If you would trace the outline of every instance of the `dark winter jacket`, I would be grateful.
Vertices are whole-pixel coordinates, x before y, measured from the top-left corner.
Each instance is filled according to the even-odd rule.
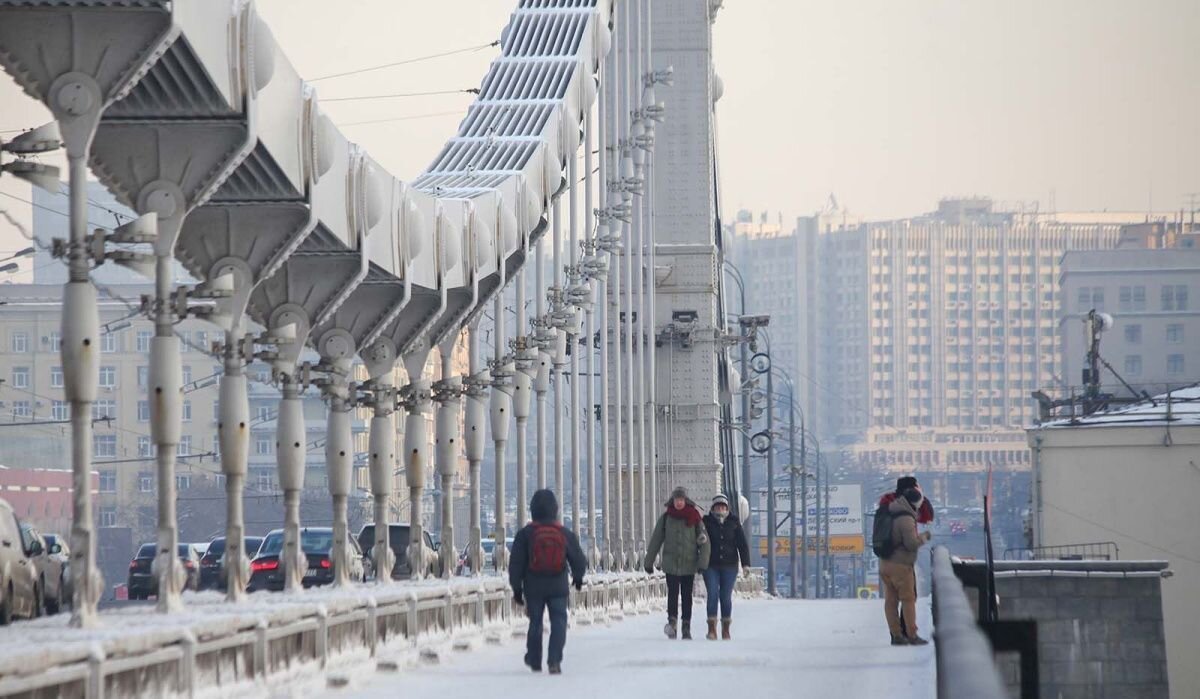
[[[888,511],[892,518],[892,540],[894,547],[892,553],[886,560],[892,563],[911,566],[915,565],[918,550],[926,541],[918,534],[917,525],[917,511],[905,497],[900,497],[893,500],[888,507]]]
[[[750,553],[746,536],[738,518],[731,513],[726,516],[723,522],[710,512],[702,518],[710,541],[711,551],[708,568],[724,568],[737,567],[740,559],[742,567],[750,567]]]
[[[693,503],[689,502],[684,509],[688,512],[675,515],[665,512],[659,517],[650,541],[644,562],[647,567],[652,566],[661,549],[662,556],[661,567],[664,573],[671,575],[686,576],[694,575],[707,567],[710,556],[710,543],[698,509]],[[668,500],[667,508],[672,508],[674,504]]]
[[[533,521],[520,530],[515,536],[510,559],[509,574],[510,584],[515,593],[521,593],[527,598],[540,598],[561,597],[569,595],[568,567],[572,580],[581,583],[587,567],[587,560],[576,534],[568,529],[562,528],[566,541],[566,564],[561,573],[552,575],[530,573],[528,569],[531,556],[530,545],[534,524],[558,524],[558,505],[552,490],[539,490],[532,497],[530,509]]]

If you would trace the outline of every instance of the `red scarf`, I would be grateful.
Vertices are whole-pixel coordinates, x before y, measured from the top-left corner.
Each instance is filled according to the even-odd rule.
[[[684,520],[688,526],[695,526],[701,522],[702,516],[698,509],[693,505],[689,503],[684,508],[680,509],[675,508],[673,503],[667,506],[666,514],[671,517]]]

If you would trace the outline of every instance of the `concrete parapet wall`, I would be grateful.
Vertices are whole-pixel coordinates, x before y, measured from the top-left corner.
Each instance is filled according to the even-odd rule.
[[[437,652],[426,649],[483,635],[496,638],[524,629],[524,618],[515,612],[506,578],[493,576],[305,591],[296,595],[257,593],[241,603],[229,604],[216,592],[186,596],[186,611],[162,616],[148,606],[103,613],[98,629],[68,628],[66,614],[0,628],[0,697],[101,699],[105,697],[187,697],[231,691],[253,695],[257,686],[265,695],[269,684],[324,670],[331,663],[358,655],[367,660],[399,652]],[[626,573],[591,576],[581,592],[572,592],[571,610],[576,623],[589,624],[652,610],[666,600],[664,576]]]
[[[1036,619],[1041,696],[1056,699],[1169,699],[1162,599],[1162,576],[1166,562],[1042,561],[1025,563],[997,563],[996,584],[1001,620]],[[1015,652],[998,655],[998,664],[1011,696],[1019,697],[1019,662]]]

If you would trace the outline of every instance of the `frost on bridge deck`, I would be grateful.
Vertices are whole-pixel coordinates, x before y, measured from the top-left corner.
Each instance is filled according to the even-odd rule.
[[[697,600],[698,638],[689,642],[667,640],[662,632],[662,613],[634,616],[607,626],[575,626],[569,633],[561,677],[531,674],[521,663],[523,639],[514,639],[501,646],[482,646],[470,652],[446,652],[438,665],[421,665],[395,674],[376,674],[372,668],[351,674],[351,685],[319,695],[324,699],[355,697],[530,697],[555,695],[572,697],[691,699],[701,696],[765,699],[777,697],[925,699],[936,695],[933,648],[890,647],[879,600],[792,601],[759,599],[735,601],[733,642],[704,640],[703,600]],[[921,635],[932,635],[927,597],[920,602]]]

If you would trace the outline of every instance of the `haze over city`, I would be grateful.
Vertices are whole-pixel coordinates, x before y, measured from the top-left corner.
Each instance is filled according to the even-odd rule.
[[[0,696],[522,697],[544,686],[578,697],[823,696],[903,699],[1200,698],[1200,548],[1195,513],[1200,497],[1200,1],[1187,0],[0,0]]]

